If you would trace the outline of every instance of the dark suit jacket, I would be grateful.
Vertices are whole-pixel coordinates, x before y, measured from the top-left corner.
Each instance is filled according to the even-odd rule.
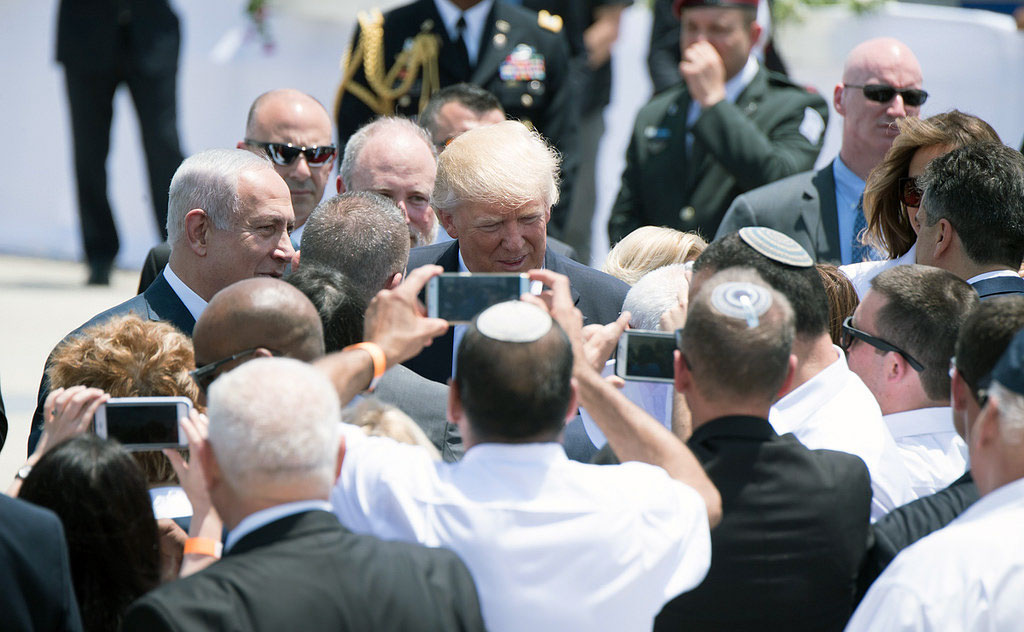
[[[922,538],[949,524],[980,497],[969,469],[965,474],[945,488],[931,495],[920,498],[895,509],[872,525],[872,542],[864,562],[859,580],[858,599],[862,598],[870,586],[900,552]]]
[[[461,436],[456,425],[447,420],[448,387],[435,381],[427,379],[417,374],[405,366],[397,365],[387,370],[378,383],[373,394],[384,402],[398,407],[417,423],[441,454],[445,461],[452,462],[459,460],[464,452]]]
[[[61,342],[78,335],[85,329],[118,316],[134,313],[145,320],[168,322],[190,337],[195,324],[194,318],[161,274],[145,292],[135,296],[122,303],[99,314],[66,336]],[[50,390],[49,380],[46,373],[51,363],[52,351],[46,363],[38,394],[37,407],[32,419],[32,427],[29,438],[28,449],[30,455],[42,431],[43,419],[43,406]]]
[[[166,584],[139,599],[126,611],[124,631],[180,630],[184,631],[215,630],[397,631],[484,630],[475,588],[466,566],[451,552],[350,533],[329,512],[311,511],[279,519],[243,537],[221,560],[195,575]]]
[[[1024,280],[1018,276],[1011,277],[1007,276],[987,279],[976,282],[972,286],[978,293],[981,300],[986,300],[998,296],[1016,294],[1024,294]]]
[[[782,232],[795,240],[819,262],[841,263],[841,257],[833,164],[830,163],[819,171],[807,171],[758,188],[737,197],[727,211],[717,232],[716,239],[747,226],[763,226]]]
[[[562,200],[553,212],[553,229],[561,228],[567,210],[577,163],[577,111],[570,85],[569,47],[563,33],[555,33],[539,25],[537,14],[519,6],[496,1],[486,21],[476,67],[471,69],[460,61],[433,0],[416,0],[385,13],[383,27],[383,64],[386,72],[390,70],[409,39],[423,32],[433,33],[439,38],[440,48],[437,59],[440,88],[462,82],[474,83],[493,93],[501,103],[508,117],[533,124],[562,154]],[[375,112],[349,89],[341,94],[336,117],[340,148],[356,130],[375,116]],[[540,55],[544,71],[530,79],[516,76],[502,77],[502,67],[520,45],[528,47],[531,56]],[[422,70],[411,86],[406,99],[398,98],[394,112],[405,117],[418,115],[423,74]],[[367,87],[364,68],[360,67],[353,76],[353,83]],[[359,44],[361,32],[358,26],[349,45],[349,49]]]
[[[827,122],[828,110],[823,98],[781,76],[761,68],[734,104],[723,101],[702,112],[692,128],[694,140],[691,152],[686,150],[687,118],[691,101],[685,82],[657,95],[638,113],[627,152],[621,187],[609,219],[609,236],[613,243],[639,227],[646,225],[662,225],[685,231],[699,231],[706,239],[715,234],[729,205],[739,194],[811,168],[822,146],[824,127],[814,143],[800,132],[804,122],[818,116]]]
[[[585,324],[606,324],[613,321],[618,317],[629,286],[620,280],[556,254],[549,249],[545,253],[544,264],[547,269],[566,275],[570,280],[572,296],[576,306],[583,314]],[[427,379],[446,383],[452,371],[453,328],[449,328],[446,334],[436,339],[417,356],[404,364]],[[450,242],[417,248],[411,251],[407,269],[411,270],[429,264],[441,265],[447,273],[459,271],[458,254],[458,240]]]
[[[669,602],[656,619],[655,631],[682,630],[842,630],[851,614],[856,579],[866,548],[871,498],[870,478],[865,464],[856,456],[828,450],[808,450],[791,433],[778,437],[766,420],[753,417],[722,417],[697,427],[688,443],[722,496],[723,521],[711,532],[712,556],[710,571],[701,585]]]
[[[0,628],[13,631],[82,631],[82,625],[70,575],[69,560],[63,527],[58,517],[51,511],[20,500],[0,495],[0,622]]]

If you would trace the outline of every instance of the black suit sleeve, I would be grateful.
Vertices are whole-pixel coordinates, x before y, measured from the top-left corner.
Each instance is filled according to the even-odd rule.
[[[121,630],[125,632],[137,631],[141,632],[158,631],[171,631],[176,629],[172,624],[173,618],[167,615],[154,601],[143,598],[131,605],[125,615]]]

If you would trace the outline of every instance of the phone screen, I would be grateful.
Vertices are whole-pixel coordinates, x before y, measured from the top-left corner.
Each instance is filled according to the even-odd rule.
[[[155,404],[107,405],[106,410],[107,436],[116,439],[123,444],[177,444],[179,439],[177,414],[178,406],[172,402],[167,404]]]
[[[629,337],[626,347],[626,377],[657,380],[672,380],[674,376],[674,360],[675,340],[673,334],[663,335],[627,331],[624,335]]]
[[[519,299],[524,290],[523,279],[520,275],[498,276],[485,275],[463,276],[443,276],[437,277],[438,286],[437,301],[437,317],[454,322],[469,322],[478,314],[493,305],[506,301]]]

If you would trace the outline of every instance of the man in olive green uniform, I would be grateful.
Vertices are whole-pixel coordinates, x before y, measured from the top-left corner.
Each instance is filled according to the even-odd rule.
[[[609,221],[609,236],[613,243],[642,225],[664,225],[683,230],[697,230],[706,238],[712,237],[732,199],[742,192],[811,168],[821,148],[828,112],[825,100],[781,76],[765,70],[750,52],[762,29],[755,21],[756,0],[676,0],[675,9],[681,15],[682,83],[656,96],[639,112],[628,152],[621,188]]]
[[[560,205],[553,209],[550,230],[557,233],[564,224],[578,158],[576,152],[576,108],[569,90],[569,48],[562,30],[562,17],[544,11],[537,13],[495,0],[416,0],[382,15],[378,12],[362,13],[351,44],[337,102],[339,148],[361,126],[379,114],[417,116],[434,92],[444,87],[466,81],[484,88],[496,95],[507,115],[539,130],[563,155]]]

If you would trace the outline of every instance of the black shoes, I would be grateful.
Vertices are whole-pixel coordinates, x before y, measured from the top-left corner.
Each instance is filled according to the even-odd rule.
[[[110,285],[110,277],[113,266],[113,261],[91,261],[89,264],[89,275],[87,281],[87,285]]]

